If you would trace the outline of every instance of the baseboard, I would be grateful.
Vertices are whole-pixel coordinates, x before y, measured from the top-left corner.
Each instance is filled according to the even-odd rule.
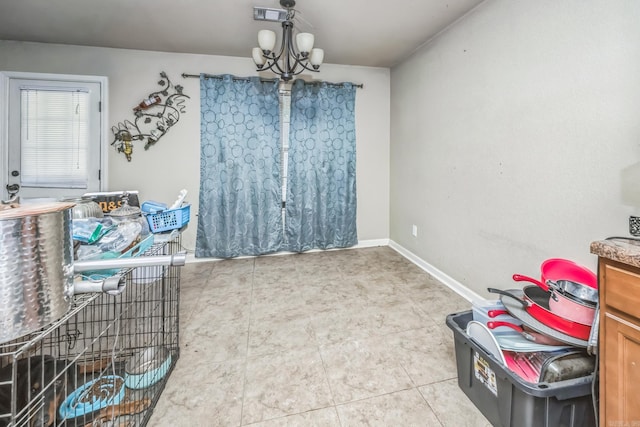
[[[375,247],[384,246],[389,246],[389,239],[374,239],[368,240],[359,241],[357,245],[347,248],[329,249],[332,250],[344,250]],[[194,252],[188,252],[186,259],[186,263],[214,262],[224,260],[220,258],[196,258]],[[290,255],[295,254],[292,252],[279,252],[266,255],[264,256],[275,256]],[[242,259],[253,258],[256,256],[242,256],[236,257],[233,259]],[[304,253],[320,252],[325,250],[319,249],[313,249]]]
[[[371,239],[373,240],[369,240],[359,241],[357,245],[352,248],[368,248],[370,247],[389,246],[390,239]]]
[[[349,248],[331,250],[344,250],[375,247],[384,246],[388,246],[413,263],[465,299],[470,302],[478,302],[486,299],[481,296],[416,255],[402,246],[390,239],[373,239],[367,240],[359,241],[357,245]],[[196,258],[194,252],[188,252],[186,259],[186,263],[214,262],[224,260],[220,258]],[[277,252],[266,256],[280,256],[294,254],[291,252]],[[254,256],[235,257],[234,259],[241,259],[254,258]],[[310,253],[323,251],[320,249],[309,250]]]
[[[402,246],[392,240],[389,240],[389,247],[393,249],[397,252],[429,274],[443,284],[448,287],[462,297],[471,302],[482,301],[486,299],[470,289],[419,257]]]
[[[344,250],[375,247],[384,246],[388,246],[432,276],[440,282],[470,302],[486,300],[481,296],[416,255],[402,246],[390,239],[373,239],[369,240],[358,241],[358,244],[350,248],[338,249],[331,250]],[[215,262],[223,260],[220,258],[196,258],[194,252],[187,253],[186,263]],[[266,256],[280,256],[294,254],[291,252],[277,252]],[[235,257],[234,259],[241,259],[254,258],[254,256]],[[322,251],[320,248],[308,251],[309,253]]]

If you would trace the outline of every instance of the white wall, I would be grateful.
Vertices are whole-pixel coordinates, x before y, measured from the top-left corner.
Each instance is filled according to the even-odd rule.
[[[196,74],[202,73],[217,74],[227,73],[242,76],[255,75],[252,59],[128,50],[5,41],[0,41],[0,70],[13,71],[100,75],[109,77],[109,126],[126,119],[133,119],[132,110],[146,95],[158,89],[159,72],[165,71],[174,84],[183,85],[185,94],[192,98],[186,103],[186,112],[168,133],[146,152],[142,143],[135,146],[132,161],[128,163],[124,156],[110,146],[108,190],[138,189],[142,199],[172,202],[183,187],[189,191],[188,199],[192,204],[192,222],[183,236],[183,245],[191,250],[195,247],[196,215],[198,209],[200,128],[199,79],[182,79],[181,73]],[[313,77],[328,81],[348,81],[364,84],[364,89],[359,89],[356,96],[357,182],[358,190],[358,232],[360,240],[387,239],[389,234],[389,131],[390,125],[389,102],[390,73],[388,69],[324,64],[321,72]],[[113,135],[109,134],[109,142],[113,141]]]
[[[628,235],[628,217],[634,210],[622,197],[621,173],[640,160],[640,1],[527,1],[491,0],[485,2],[391,71],[391,239],[475,292],[486,295],[486,287],[516,287],[510,276],[515,273],[539,276],[539,263],[550,257],[570,258],[595,270],[597,258],[589,253],[589,242],[613,235]],[[418,237],[411,237],[412,224],[418,225]],[[640,180],[633,189],[640,193]]]

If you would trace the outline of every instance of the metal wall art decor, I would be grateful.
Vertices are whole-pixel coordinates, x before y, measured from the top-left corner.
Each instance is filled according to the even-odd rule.
[[[115,138],[111,144],[116,148],[118,152],[124,153],[128,161],[131,161],[134,141],[145,141],[144,149],[146,150],[167,133],[169,129],[179,121],[180,115],[186,112],[184,102],[190,96],[184,95],[182,85],[173,85],[165,72],[160,72],[161,79],[157,83],[163,88],[151,93],[137,105],[133,109],[135,120],[124,120],[111,128]]]

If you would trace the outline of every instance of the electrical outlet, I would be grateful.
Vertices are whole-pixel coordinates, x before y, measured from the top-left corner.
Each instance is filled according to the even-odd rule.
[[[412,236],[417,237],[418,233],[418,228],[415,224],[413,225],[412,226]]]

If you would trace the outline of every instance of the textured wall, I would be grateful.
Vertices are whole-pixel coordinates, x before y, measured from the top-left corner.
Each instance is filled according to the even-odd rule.
[[[256,75],[250,57],[244,58],[196,55],[18,42],[0,41],[0,70],[73,74],[103,75],[109,77],[109,127],[125,119],[133,119],[132,108],[151,92],[158,89],[159,71],[166,71],[173,83],[184,85],[184,93],[191,97],[186,106],[187,111],[163,138],[146,152],[141,145],[135,145],[132,162],[128,163],[124,156],[110,147],[109,153],[108,190],[139,189],[142,200],[173,201],[183,187],[189,191],[188,199],[192,204],[192,222],[198,212],[200,123],[199,90],[199,79],[183,79],[180,75],[184,72],[191,74],[205,73],[214,74],[228,73],[243,76]],[[357,177],[358,183],[358,231],[360,240],[387,239],[389,234],[389,102],[390,70],[384,68],[354,67],[324,64],[321,72],[312,77],[328,81],[348,81],[364,84],[364,89],[358,90],[356,97]],[[195,247],[195,222],[184,235],[183,244],[189,248]],[[109,142],[113,140],[110,133]]]
[[[474,291],[482,294],[487,286],[512,287],[511,273],[538,275],[541,261],[553,257],[569,258],[596,269],[596,257],[589,253],[589,242],[613,235],[627,235],[628,216],[634,209],[622,197],[622,171],[640,161],[640,3],[632,1],[519,1],[486,1],[391,71],[391,239]],[[418,237],[411,236],[412,224],[418,225]]]

